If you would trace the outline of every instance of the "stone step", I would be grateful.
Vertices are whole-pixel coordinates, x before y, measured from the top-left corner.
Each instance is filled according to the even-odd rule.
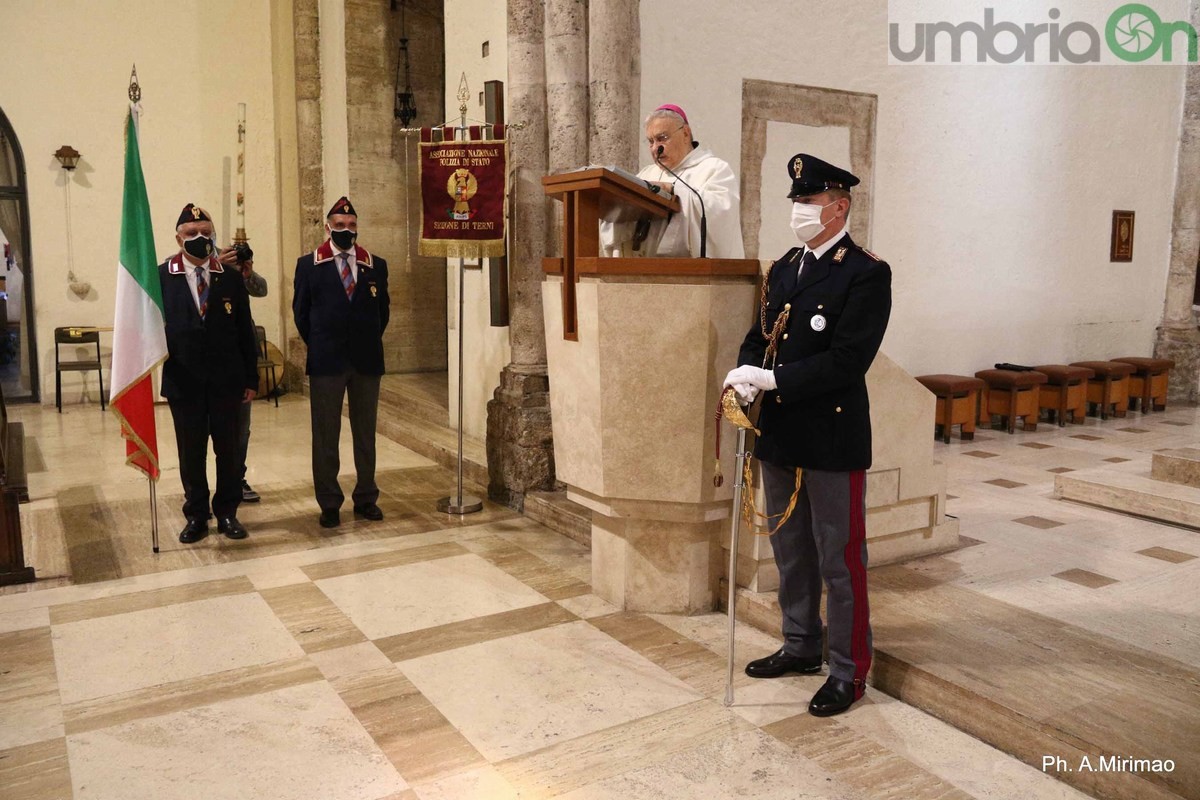
[[[1200,449],[1194,448],[1181,448],[1153,453],[1151,475],[1153,479],[1200,488]]]
[[[398,403],[392,400],[386,401],[381,395],[377,425],[378,433],[451,470],[457,470],[458,433],[443,425],[439,425],[412,413],[402,400]],[[463,437],[463,465],[464,479],[487,487],[488,479],[485,442],[469,437]]]
[[[1147,475],[1104,468],[1099,468],[1056,475],[1054,496],[1059,499],[1074,501],[1147,518],[1200,529],[1200,488],[1158,480]]]
[[[590,548],[591,544],[591,510],[567,498],[565,491],[528,492],[525,496],[523,514],[554,531]]]
[[[1194,711],[1178,698],[1195,696],[1200,669],[945,582],[903,565],[890,565],[869,570],[871,618],[875,651],[868,683],[876,690],[891,695],[1037,768],[1048,753],[1071,761],[1073,770],[1054,773],[1060,780],[1092,796],[1108,800],[1196,798],[1200,779],[1200,762],[1176,758],[1176,772],[1167,774],[1075,770],[1084,754],[1095,764],[1116,753],[1144,758],[1170,757],[1161,754],[1195,752]],[[737,620],[780,638],[781,613],[775,594],[737,590]],[[766,653],[737,651],[734,669]],[[728,587],[722,579],[719,597],[723,611]],[[1081,692],[1083,687],[1103,687],[1103,691]],[[1121,720],[1119,724],[1097,723],[1101,720]]]
[[[447,427],[449,423],[449,417],[447,407],[435,399],[416,392],[409,391],[403,386],[387,380],[385,375],[385,380],[380,383],[380,405],[401,411],[407,416],[420,419],[438,426]]]

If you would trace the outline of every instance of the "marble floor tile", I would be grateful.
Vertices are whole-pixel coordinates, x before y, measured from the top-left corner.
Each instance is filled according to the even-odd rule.
[[[374,645],[392,661],[402,661],[544,628],[578,620],[575,615],[554,602],[536,605],[445,624],[374,640]]]
[[[548,600],[513,577],[472,553],[326,579],[318,580],[316,585],[372,640],[543,603]]]
[[[307,582],[261,590],[260,594],[307,654],[348,646],[366,641],[365,636],[327,596],[312,583]]]
[[[643,614],[622,612],[616,614],[590,619],[589,623],[707,697],[723,694],[727,683],[727,660],[701,644]],[[739,670],[735,670],[735,681],[750,680]]]
[[[404,791],[408,786],[328,684],[320,681],[67,737],[75,800],[118,798],[122,800],[162,800],[202,798],[206,800],[315,800],[373,800]]]
[[[66,623],[53,627],[53,642],[63,703],[73,703],[253,665],[303,656],[303,651],[259,594],[239,594]]]
[[[0,613],[0,633],[5,633],[41,627],[48,627],[50,623],[49,612],[47,608],[32,608]]]
[[[593,594],[589,593],[559,600],[558,604],[582,619],[589,619],[593,617],[602,616],[618,612],[617,606]]]
[[[54,655],[50,627],[42,627],[19,630],[0,634],[0,720],[0,751],[63,736],[63,717],[55,671]]]
[[[722,707],[718,702],[708,699],[689,703],[573,738],[563,740],[525,755],[499,762],[495,767],[517,791],[519,797],[546,798],[556,796],[632,770],[654,765],[676,753],[718,742],[752,729],[751,725]]]
[[[87,732],[129,722],[320,680],[322,674],[309,660],[301,658],[241,668],[193,679],[106,696],[65,706],[63,710],[64,725],[67,735]]]
[[[50,609],[51,624],[60,625],[139,611],[163,608],[182,603],[245,594],[253,591],[252,584],[243,577],[222,580],[204,581],[180,586],[135,592],[56,605]]]
[[[384,668],[365,673],[343,675],[333,680],[332,684],[344,702],[396,769],[410,783],[434,782],[451,775],[485,766],[488,761],[425,695],[391,664]]]
[[[628,800],[691,800],[706,797],[744,797],[764,800],[856,800],[864,795],[832,778],[827,771],[759,731],[747,731],[733,737],[674,754],[655,765],[623,773],[558,796],[555,800],[600,800],[616,797]]]
[[[490,761],[497,761],[691,702],[699,693],[582,620],[403,662],[398,667]],[[478,670],[479,663],[488,664],[489,670]]]
[[[318,667],[327,680],[334,681],[338,679],[350,677],[373,671],[391,669],[392,662],[373,642],[365,641],[358,644],[320,651],[309,654],[310,661]]]
[[[62,736],[8,749],[0,749],[0,796],[14,800],[69,800],[72,795],[72,788],[66,741]]]
[[[420,800],[520,800],[517,792],[494,767],[488,766],[457,774],[443,779],[414,787],[414,792]]]

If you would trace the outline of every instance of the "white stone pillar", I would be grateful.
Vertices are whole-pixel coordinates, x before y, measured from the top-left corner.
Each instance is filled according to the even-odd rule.
[[[588,0],[546,0],[545,12],[546,91],[549,139],[548,144],[548,164],[551,174],[588,164],[589,113],[588,108]],[[552,203],[547,245],[548,255],[561,255],[562,204]]]
[[[592,162],[605,165],[616,165],[629,170],[636,170],[638,141],[640,132],[640,27],[639,14],[640,0],[591,0],[589,6],[589,73],[591,118],[590,157]]]

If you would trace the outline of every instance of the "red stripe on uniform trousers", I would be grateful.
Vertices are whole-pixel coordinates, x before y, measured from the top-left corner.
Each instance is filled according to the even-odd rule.
[[[865,486],[865,470],[850,472],[850,495],[849,534],[844,553],[845,562],[850,576],[853,602],[853,617],[851,639],[851,656],[855,663],[855,697],[860,699],[865,689],[865,679],[871,664],[871,654],[866,640],[869,627],[869,613],[866,570],[862,557],[866,531],[863,507]]]

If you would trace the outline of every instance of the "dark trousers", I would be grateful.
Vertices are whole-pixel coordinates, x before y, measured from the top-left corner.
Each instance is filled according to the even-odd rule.
[[[216,459],[217,485],[211,499],[211,513],[219,518],[236,516],[242,493],[240,483],[243,466],[238,436],[241,395],[208,395],[168,401],[173,419],[179,456],[181,480],[185,496],[183,515],[190,520],[208,520],[210,492],[206,471],[209,439]]]
[[[238,433],[240,446],[240,458],[242,465],[240,478],[244,480],[246,473],[246,466],[248,455],[248,446],[250,438],[251,426],[251,411],[253,402],[240,404],[239,415],[239,429]]]
[[[312,468],[316,499],[322,511],[339,509],[345,498],[337,479],[340,466],[339,442],[343,399],[348,398],[350,423],[357,480],[352,496],[355,505],[376,503],[380,493],[375,481],[376,449],[375,442],[380,376],[363,374],[351,369],[341,375],[313,375],[309,377],[312,438]]]
[[[828,660],[832,677],[856,683],[859,697],[873,656],[867,589],[865,471],[839,472],[804,470],[798,502],[790,519],[770,538],[780,575],[779,600],[783,616],[784,651],[800,657],[818,657],[822,651],[822,625],[820,614],[822,583],[826,590]],[[760,462],[768,515],[782,514],[795,490],[795,470]]]

